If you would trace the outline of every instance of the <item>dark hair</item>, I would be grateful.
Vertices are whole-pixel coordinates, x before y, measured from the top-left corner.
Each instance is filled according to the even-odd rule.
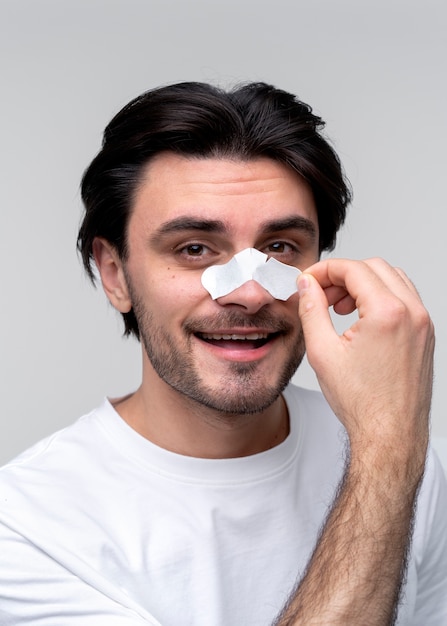
[[[213,157],[239,158],[245,160],[267,157],[285,164],[301,175],[311,187],[317,210],[320,236],[319,245],[320,252],[334,247],[337,232],[345,218],[346,208],[351,199],[350,188],[343,174],[338,156],[320,132],[324,126],[322,119],[313,114],[310,106],[300,101],[293,95],[264,83],[249,83],[228,91],[203,83],[185,82],[148,91],[130,102],[114,117],[105,129],[102,148],[83,175],[81,193],[85,208],[85,215],[79,231],[77,244],[87,273],[94,283],[92,245],[95,237],[103,237],[114,246],[122,259],[127,259],[127,226],[135,194],[147,164],[158,153],[169,151],[186,156],[206,158]],[[139,335],[138,325],[134,313],[124,313],[125,333]]]

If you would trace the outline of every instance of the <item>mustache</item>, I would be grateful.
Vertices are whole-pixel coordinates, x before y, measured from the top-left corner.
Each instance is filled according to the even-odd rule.
[[[223,311],[211,316],[207,316],[192,318],[184,322],[183,327],[186,332],[193,334],[200,332],[212,332],[227,328],[254,329],[262,328],[268,332],[276,333],[281,332],[289,332],[294,330],[296,326],[289,322],[270,313],[265,311],[260,311],[256,314],[244,315],[236,311]]]

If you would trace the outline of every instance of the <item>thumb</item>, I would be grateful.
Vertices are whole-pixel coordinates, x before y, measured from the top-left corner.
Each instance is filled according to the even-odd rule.
[[[324,362],[335,348],[335,344],[339,338],[334,328],[330,315],[328,307],[328,302],[324,291],[314,276],[310,274],[302,273],[299,277],[297,282],[299,297],[299,315],[304,335],[308,360],[311,366],[318,372],[318,364]]]

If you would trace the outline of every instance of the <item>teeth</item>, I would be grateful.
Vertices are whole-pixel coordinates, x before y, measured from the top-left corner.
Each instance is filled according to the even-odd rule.
[[[254,340],[263,339],[267,338],[268,334],[266,333],[249,333],[244,335],[234,334],[213,334],[203,333],[202,335],[204,339],[213,340]]]

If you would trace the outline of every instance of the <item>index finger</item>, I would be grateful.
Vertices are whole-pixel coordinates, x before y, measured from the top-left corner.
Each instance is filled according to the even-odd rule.
[[[408,305],[416,299],[420,302],[420,298],[414,286],[402,270],[394,268],[382,259],[375,258],[360,261],[345,259],[328,259],[321,261],[306,269],[305,271],[312,274],[318,281],[321,287],[328,293],[341,294],[340,290],[344,289],[355,302],[358,308],[359,303],[383,297],[390,292]]]

